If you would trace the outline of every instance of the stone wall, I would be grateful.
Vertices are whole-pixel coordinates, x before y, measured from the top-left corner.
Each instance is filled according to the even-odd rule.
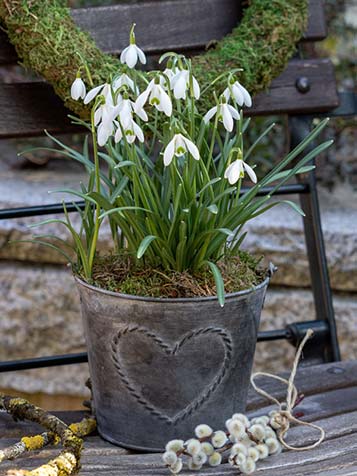
[[[29,239],[32,234],[27,225],[39,220],[34,218],[0,221],[0,360],[23,358],[34,356],[79,352],[85,349],[79,309],[79,300],[70,271],[60,256],[50,249],[27,243],[8,245],[9,240]],[[283,206],[272,210],[249,225],[249,233],[245,243],[245,247],[258,254],[262,254],[279,267],[268,293],[262,318],[261,330],[283,327],[289,322],[314,319],[314,307],[309,285],[309,273],[305,250],[302,219],[287,207]],[[357,207],[347,209],[336,194],[331,198],[324,190],[322,196],[322,218],[334,297],[334,302],[343,359],[357,359]],[[61,162],[49,163],[46,169],[15,171],[4,162],[0,163],[0,198],[2,207],[28,205],[58,201],[57,197],[49,196],[46,191],[70,186],[80,180],[80,172],[73,165]],[[84,395],[85,391],[84,383],[88,375],[87,364],[82,365],[0,374],[0,387],[29,392],[45,392],[53,394]],[[256,368],[279,371],[290,367],[293,356],[293,348],[286,343],[259,343],[256,355]],[[104,248],[108,243],[108,234],[105,230],[102,236]],[[47,226],[40,233],[53,232],[53,227]]]

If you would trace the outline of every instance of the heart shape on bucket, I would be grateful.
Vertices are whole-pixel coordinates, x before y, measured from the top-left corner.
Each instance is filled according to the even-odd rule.
[[[128,325],[120,328],[112,339],[111,352],[114,365],[124,385],[133,398],[150,413],[161,420],[173,424],[184,419],[206,402],[221,383],[230,365],[232,357],[232,340],[230,334],[224,329],[216,327],[200,328],[186,334],[172,346],[167,343],[158,335],[142,326],[134,325]],[[193,385],[184,384],[186,375],[193,380]]]

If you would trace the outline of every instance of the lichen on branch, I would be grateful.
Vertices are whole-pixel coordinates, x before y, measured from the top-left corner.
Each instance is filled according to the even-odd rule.
[[[0,410],[4,410],[12,416],[15,420],[29,420],[39,424],[51,433],[58,437],[63,447],[63,449],[58,456],[44,465],[31,471],[25,470],[12,470],[7,473],[10,476],[70,476],[77,472],[80,466],[80,460],[83,441],[62,421],[57,417],[34,405],[22,398],[14,397],[0,393]],[[31,445],[36,444],[28,439],[24,442]]]
[[[44,78],[53,86],[56,93],[70,110],[85,118],[88,114],[87,106],[72,100],[69,95],[70,87],[79,68],[86,62],[92,75],[94,84],[101,84],[119,71],[120,64],[117,59],[101,51],[90,36],[75,25],[64,0],[0,0],[0,18],[11,42],[15,47],[22,64]],[[295,50],[296,45],[306,28],[308,13],[308,0],[251,0],[249,7],[245,9],[243,19],[235,29],[212,49],[192,60],[196,79],[202,84],[207,84],[221,72],[235,68],[243,68],[239,79],[252,94],[265,90],[276,76],[282,72]]]

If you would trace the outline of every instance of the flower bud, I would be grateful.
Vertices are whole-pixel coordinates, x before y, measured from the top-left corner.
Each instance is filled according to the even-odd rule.
[[[210,456],[214,453],[214,449],[211,443],[207,442],[203,442],[202,444],[201,442],[201,447],[203,452],[208,456]]]
[[[198,438],[204,438],[209,437],[211,436],[213,432],[212,428],[209,425],[203,424],[199,425],[195,428],[195,434],[197,437]]]
[[[165,446],[166,451],[172,451],[177,452],[183,450],[184,446],[184,441],[179,439],[175,439],[170,441],[166,444],[166,448]]]
[[[266,426],[269,422],[270,418],[267,416],[262,416],[252,419],[251,422],[253,424],[260,424],[264,426]]]
[[[250,426],[250,422],[248,418],[244,414],[240,413],[235,413],[234,415],[233,413],[232,419],[237,419],[243,422],[246,428],[249,428]]]
[[[269,450],[267,445],[262,443],[255,446],[255,449],[259,451],[259,459],[265,459],[269,454]]]
[[[265,435],[265,429],[263,425],[259,424],[254,424],[249,428],[249,432],[251,433],[253,437],[259,441],[261,441],[264,439]]]
[[[277,439],[272,437],[265,439],[265,444],[267,445],[269,452],[269,454],[273,454],[278,453],[281,451],[281,445]]]
[[[210,466],[217,466],[221,463],[222,459],[222,457],[220,453],[216,452],[214,452],[209,458],[208,462]]]
[[[166,451],[162,456],[162,458],[165,464],[170,465],[170,466],[175,464],[176,463],[178,458],[176,452],[169,450],[171,451]]]
[[[207,456],[205,452],[201,451],[196,455],[192,457],[193,462],[194,464],[202,466],[207,460]]]
[[[215,448],[220,448],[224,446],[227,440],[227,436],[225,432],[220,430],[219,430],[215,432],[214,432],[211,439],[212,443]]]
[[[244,474],[251,474],[255,471],[256,467],[255,463],[252,458],[247,458],[245,462],[240,465],[239,468]]]
[[[245,462],[247,458],[246,457],[243,453],[238,453],[234,455],[232,455],[230,456],[228,462],[233,466],[238,467]]]
[[[227,427],[227,429],[231,435],[232,435],[237,438],[243,437],[246,433],[245,431],[246,429],[245,425],[241,420],[237,419],[232,419],[228,422]]]
[[[198,454],[201,450],[201,443],[196,439],[193,438],[185,442],[187,452],[192,456],[194,456]]]
[[[183,465],[182,459],[180,458],[178,459],[177,459],[176,463],[175,463],[169,467],[170,471],[174,474],[178,474],[182,469]]]
[[[235,455],[239,453],[241,453],[246,456],[248,455],[248,450],[246,446],[244,444],[240,443],[237,443],[233,445],[231,449],[231,452],[232,456],[233,454]]]
[[[193,458],[189,458],[187,462],[187,465],[190,470],[197,470],[201,469],[202,465],[198,464],[196,464],[193,460]]]
[[[259,452],[255,447],[252,447],[248,448],[248,457],[252,459],[253,459],[254,462],[258,461],[260,456]]]

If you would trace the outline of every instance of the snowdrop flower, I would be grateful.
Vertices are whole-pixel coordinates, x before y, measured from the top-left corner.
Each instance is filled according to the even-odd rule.
[[[172,114],[172,106],[171,99],[165,91],[163,87],[160,83],[160,78],[154,78],[149,84],[146,89],[137,99],[135,103],[137,108],[142,109],[148,99],[150,104],[154,106],[161,112],[164,112],[169,118]]]
[[[134,82],[127,74],[124,73],[113,82],[113,90],[116,91],[122,86],[126,86],[130,89],[135,93],[138,94],[139,90],[137,86],[136,88]]]
[[[206,124],[211,120],[214,115],[218,114],[218,120],[222,122],[225,128],[228,132],[232,132],[234,124],[234,120],[239,120],[240,116],[237,110],[232,106],[222,101],[218,106],[215,106],[209,110],[206,114],[203,119]]]
[[[97,141],[99,146],[104,146],[107,142],[110,136],[113,134],[114,130],[114,126],[112,122],[101,122],[97,129]]]
[[[84,83],[78,74],[77,76],[73,83],[72,82],[71,91],[71,95],[72,99],[76,100],[80,99],[78,98],[84,99],[86,95],[86,88]]]
[[[144,52],[136,45],[134,32],[135,24],[133,24],[130,34],[130,45],[123,50],[120,57],[121,62],[126,64],[130,68],[134,68],[137,63],[138,59],[142,64],[146,64],[146,58]]]
[[[186,93],[190,86],[190,72],[187,70],[178,70],[178,72],[172,77],[171,82],[171,88],[176,99],[186,99]],[[200,95],[200,88],[198,83],[196,79],[192,75],[193,94],[195,99],[199,99]]]
[[[231,86],[226,88],[223,94],[227,101],[228,101],[231,96],[239,106],[244,106],[251,107],[252,105],[252,100],[250,95],[248,91],[237,81],[236,81],[229,85]]]
[[[134,142],[136,138],[141,142],[144,142],[144,135],[142,130],[139,125],[135,123],[135,122],[131,116],[125,116],[121,122],[122,126],[127,142],[130,144]],[[115,142],[119,142],[122,138],[123,134],[121,130],[120,125],[117,130],[114,138]]]
[[[194,143],[185,137],[181,134],[175,134],[173,138],[165,148],[163,160],[165,166],[169,166],[172,160],[175,155],[178,157],[184,155],[188,151],[192,155],[195,160],[199,160],[200,157],[198,149]]]
[[[100,85],[91,89],[87,94],[84,99],[84,104],[88,104],[90,102],[101,92],[105,99],[106,103],[113,104],[111,90],[111,85],[107,83],[104,83]]]
[[[195,433],[198,439],[199,438],[205,438],[210,436],[213,432],[212,428],[208,425],[204,424],[199,424],[195,429]]]
[[[228,179],[229,183],[232,185],[236,183],[240,178],[244,178],[244,171],[246,171],[252,182],[255,183],[257,182],[257,178],[255,173],[253,169],[241,159],[237,159],[227,167],[224,174],[224,178]]]

